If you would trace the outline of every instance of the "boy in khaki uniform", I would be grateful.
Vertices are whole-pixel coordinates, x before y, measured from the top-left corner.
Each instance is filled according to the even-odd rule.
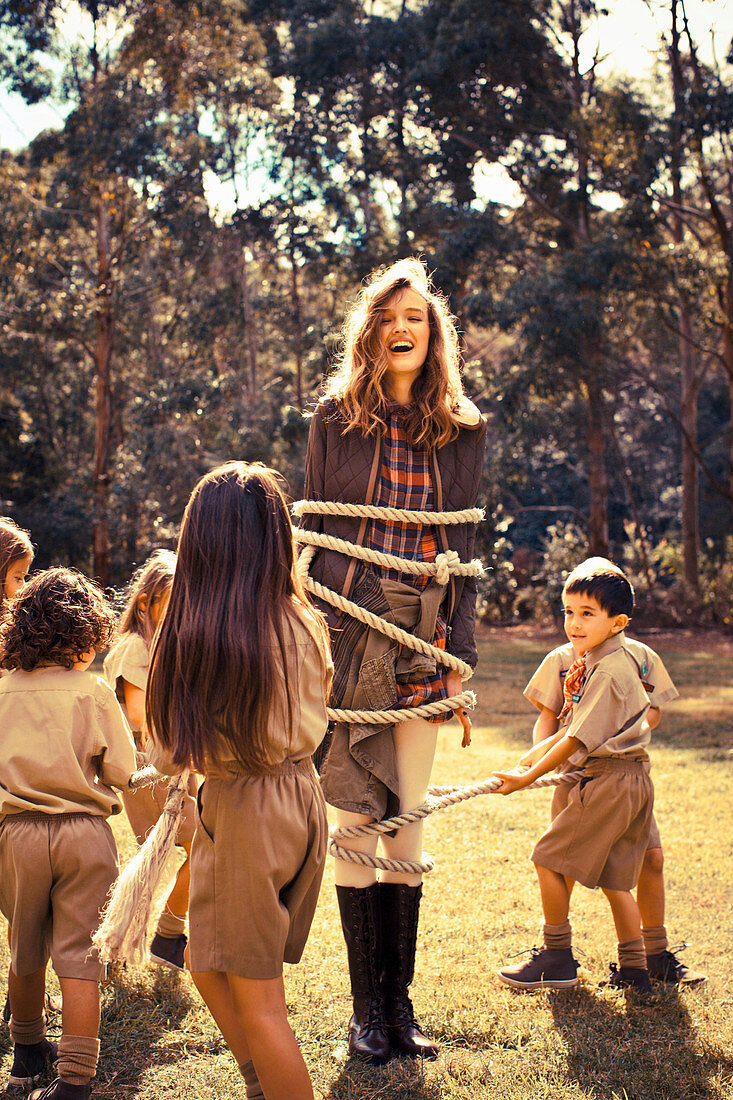
[[[606,559],[589,559],[570,574],[563,590],[566,636],[580,656],[567,672],[563,688],[565,703],[559,715],[560,727],[521,758],[520,764],[532,764],[524,774],[495,772],[502,781],[498,794],[511,794],[565,763],[572,772],[582,767],[582,777],[562,785],[562,793],[553,804],[553,820],[532,853],[540,885],[544,917],[544,948],[534,949],[528,962],[499,970],[500,980],[516,989],[563,988],[577,984],[577,964],[571,951],[570,898],[575,880],[589,888],[601,887],[611,907],[618,940],[619,969],[612,980],[614,985],[650,992],[639,910],[631,891],[636,886],[650,836],[654,795],[646,749],[651,733],[647,717],[649,702],[635,663],[625,647],[624,631],[633,610],[633,590],[624,573]]]
[[[97,650],[106,647],[114,630],[114,615],[97,587],[72,570],[52,569],[35,576],[15,599],[0,630],[3,668],[11,670],[0,681],[0,909],[12,926],[8,987],[11,1011],[10,1030],[15,1045],[10,1084],[27,1085],[38,1080],[49,1063],[57,1058],[58,1079],[31,1094],[32,1100],[87,1100],[98,1060],[100,1007],[99,980],[104,970],[92,950],[91,936],[118,868],[115,842],[106,819],[122,807],[111,787],[126,786],[135,767],[134,742],[112,689],[88,670]],[[44,1014],[45,970],[50,957],[63,990],[62,1035],[58,1048],[47,1040]]]
[[[701,984],[707,977],[680,961],[669,947],[666,927],[664,923],[665,897],[662,844],[656,820],[652,815],[650,838],[638,882],[636,898],[642,917],[642,932],[650,977],[659,981],[692,985]],[[549,652],[533,675],[524,691],[525,696],[540,711],[533,729],[533,744],[538,743],[555,734],[558,728],[558,715],[564,703],[563,686],[567,674],[579,654],[570,642]],[[626,637],[623,646],[636,666],[639,677],[649,698],[650,705],[646,716],[650,729],[656,729],[661,719],[661,707],[678,697],[678,693],[659,655],[652,649],[640,641]],[[565,784],[554,790],[552,817],[566,804],[569,789]]]

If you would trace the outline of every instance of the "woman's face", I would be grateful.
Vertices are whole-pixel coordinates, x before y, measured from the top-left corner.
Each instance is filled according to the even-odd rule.
[[[430,340],[430,328],[427,301],[416,291],[409,287],[395,293],[388,301],[382,312],[380,324],[380,339],[386,351],[388,363],[387,372],[393,395],[403,395],[419,375],[426,359]]]

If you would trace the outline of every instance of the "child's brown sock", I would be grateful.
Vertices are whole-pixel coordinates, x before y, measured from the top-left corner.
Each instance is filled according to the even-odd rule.
[[[156,932],[165,938],[175,938],[180,935],[185,934],[185,917],[181,917],[174,914],[166,905],[161,915],[157,925]]]
[[[25,1046],[35,1045],[42,1042],[46,1036],[46,1018],[44,1012],[37,1018],[30,1021],[19,1021],[11,1015],[9,1026],[11,1037],[14,1043]]]
[[[547,949],[554,950],[562,950],[571,948],[572,941],[571,926],[570,922],[567,920],[561,924],[555,925],[543,924],[543,935],[544,945]]]
[[[644,942],[642,936],[635,939],[622,943],[618,943],[618,958],[620,967],[632,969],[646,970],[646,953],[644,949]]]
[[[95,1076],[99,1057],[100,1043],[99,1039],[83,1036],[78,1036],[63,1034],[59,1042],[56,1069],[59,1077],[70,1084],[85,1085]]]
[[[265,1100],[265,1096],[252,1061],[239,1065],[240,1072],[245,1082],[247,1100]]]
[[[660,954],[668,948],[668,940],[666,926],[658,926],[648,929],[642,929],[642,934],[646,955],[648,956]]]

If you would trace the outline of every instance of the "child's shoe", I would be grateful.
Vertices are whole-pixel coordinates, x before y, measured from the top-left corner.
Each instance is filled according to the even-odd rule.
[[[91,1087],[89,1083],[82,1085],[69,1083],[60,1078],[55,1078],[47,1087],[30,1092],[28,1100],[88,1100],[91,1092]]]
[[[184,953],[188,942],[186,935],[182,934],[175,937],[164,937],[157,932],[151,941],[149,954],[152,961],[160,965],[180,971],[185,969]]]
[[[648,971],[640,968],[620,967],[613,961],[610,965],[611,977],[600,985],[614,988],[632,990],[639,993],[652,993],[652,988]]]
[[[572,987],[577,984],[577,971],[579,965],[573,956],[572,949],[554,949],[533,947],[531,951],[530,959],[524,963],[509,967],[505,967],[498,971],[498,977],[504,983],[516,989],[531,990],[543,988],[552,988],[559,989]]]
[[[47,1068],[55,1061],[58,1055],[58,1049],[56,1044],[44,1039],[40,1042],[28,1045],[16,1043],[14,1047],[14,1057],[8,1082],[10,1086],[22,1086],[27,1087],[38,1082]]]
[[[675,953],[669,949],[655,954],[647,956],[647,964],[649,975],[652,979],[663,982],[688,985],[692,986],[700,984],[707,980],[707,975],[693,970],[677,959]],[[687,945],[683,944],[674,950],[682,951]]]

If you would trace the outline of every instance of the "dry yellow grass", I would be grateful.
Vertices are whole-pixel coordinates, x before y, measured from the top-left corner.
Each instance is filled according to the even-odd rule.
[[[672,942],[688,938],[690,960],[709,974],[709,982],[697,989],[664,990],[646,1003],[598,987],[615,955],[612,922],[602,894],[577,888],[573,916],[576,946],[582,951],[581,985],[571,992],[516,995],[497,982],[494,971],[509,955],[535,943],[541,917],[529,852],[548,815],[550,792],[523,792],[508,799],[483,796],[428,819],[425,845],[437,858],[437,868],[426,880],[413,998],[427,1030],[441,1042],[441,1057],[426,1066],[398,1060],[383,1068],[362,1067],[346,1058],[345,1025],[350,1011],[345,960],[329,866],[309,945],[302,963],[285,974],[292,1021],[313,1076],[317,1096],[338,1100],[543,1100],[679,1100],[733,1098],[733,890],[730,863],[733,828],[733,691],[733,650],[665,639],[657,644],[682,692],[682,699],[667,709],[652,746],[657,809],[667,859],[668,925]],[[119,972],[105,987],[101,1066],[94,1093],[99,1099],[241,1098],[243,1090],[232,1059],[188,979],[149,968],[139,973]],[[457,726],[444,727],[434,775],[436,783],[471,782],[514,760],[529,736],[532,714],[520,694],[528,676],[552,641],[498,634],[483,640],[476,684],[480,697],[473,747],[461,752]],[[114,825],[122,850],[131,852],[130,830],[121,821]],[[10,1062],[6,1031],[0,1040],[5,1074]]]

